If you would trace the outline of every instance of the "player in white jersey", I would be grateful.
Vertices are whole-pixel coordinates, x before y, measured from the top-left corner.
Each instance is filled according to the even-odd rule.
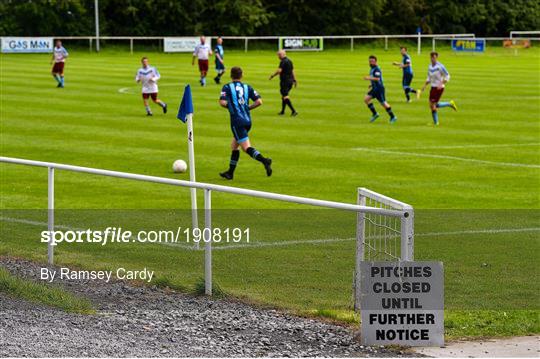
[[[62,46],[62,42],[58,39],[53,50],[53,56],[52,54],[51,65],[54,61],[54,64],[51,72],[53,77],[57,82],[57,87],[62,88],[64,87],[64,69],[65,61],[69,54],[66,49]]]
[[[206,78],[209,67],[209,58],[213,53],[209,45],[206,44],[205,36],[200,36],[200,42],[195,48],[193,53],[192,64],[193,67],[196,57],[198,59],[198,63],[200,74],[200,82],[201,86],[206,86]]]
[[[167,113],[167,104],[162,101],[158,98],[158,87],[157,82],[160,78],[160,74],[156,68],[149,65],[148,57],[144,57],[141,59],[142,67],[138,70],[135,78],[136,82],[141,82],[142,86],[142,93],[143,101],[148,117],[153,115],[148,102],[148,98],[151,98],[153,102],[157,104],[162,107],[163,113]]]
[[[433,122],[435,125],[439,125],[438,116],[438,108],[449,107],[457,111],[457,107],[454,101],[452,100],[448,102],[439,102],[444,90],[446,84],[450,78],[450,74],[442,63],[438,62],[438,52],[431,52],[430,56],[431,58],[431,62],[428,68],[428,75],[426,81],[421,90],[417,92],[417,97],[419,97],[421,92],[423,92],[429,83],[431,86],[429,101],[429,105],[432,112]]]

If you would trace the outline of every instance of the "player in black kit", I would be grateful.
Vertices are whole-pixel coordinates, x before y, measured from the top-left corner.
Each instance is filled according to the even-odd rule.
[[[288,106],[291,110],[291,116],[297,116],[298,114],[294,108],[291,102],[289,97],[289,93],[293,86],[296,87],[297,83],[295,75],[292,61],[286,56],[285,50],[279,50],[277,53],[280,63],[278,69],[270,76],[270,80],[279,74],[280,78],[280,91],[282,98],[282,108],[278,115],[284,115],[286,106]]]

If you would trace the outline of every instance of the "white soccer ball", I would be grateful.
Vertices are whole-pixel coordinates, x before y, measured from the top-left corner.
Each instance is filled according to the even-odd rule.
[[[174,162],[172,167],[174,172],[177,173],[182,173],[186,172],[187,168],[187,163],[183,160],[179,159]]]

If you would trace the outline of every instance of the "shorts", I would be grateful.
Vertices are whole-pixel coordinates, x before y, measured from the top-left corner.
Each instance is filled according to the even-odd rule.
[[[58,73],[62,74],[64,71],[64,67],[65,63],[63,62],[56,62],[53,67],[52,69],[52,73]]]
[[[153,101],[156,101],[158,97],[158,93],[157,92],[155,93],[142,93],[143,100],[144,99],[148,99],[150,96]]]
[[[241,124],[231,123],[231,129],[233,133],[233,135],[238,144],[246,141],[249,139],[248,134],[251,128],[251,123],[247,124]]]
[[[386,102],[385,95],[385,90],[383,87],[382,89],[374,90],[376,89],[372,89],[366,94],[369,96],[376,99],[382,104]]]
[[[403,76],[402,82],[403,88],[409,88],[413,78],[413,74],[411,73],[404,73]]]
[[[221,72],[225,70],[225,67],[223,63],[218,61],[216,61],[215,66],[215,68],[217,72]]]
[[[292,82],[280,82],[280,92],[282,97],[288,96],[289,93],[292,88],[294,83]]]
[[[205,60],[199,59],[198,61],[199,71],[203,72],[207,72],[209,68],[209,63],[207,59]]]
[[[444,91],[444,88],[439,89],[435,87],[431,87],[430,93],[429,100],[431,103],[438,103],[440,100]]]

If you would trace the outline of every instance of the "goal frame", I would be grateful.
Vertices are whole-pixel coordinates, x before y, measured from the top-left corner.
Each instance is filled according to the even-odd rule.
[[[366,207],[368,199],[373,200],[390,209],[395,210],[403,211],[403,216],[400,217],[400,250],[399,261],[414,261],[414,210],[412,206],[408,204],[362,187],[357,191],[357,205]],[[354,294],[354,310],[359,312],[360,308],[361,287],[360,285],[361,273],[361,263],[366,260],[366,212],[357,212],[356,252],[353,290]]]

